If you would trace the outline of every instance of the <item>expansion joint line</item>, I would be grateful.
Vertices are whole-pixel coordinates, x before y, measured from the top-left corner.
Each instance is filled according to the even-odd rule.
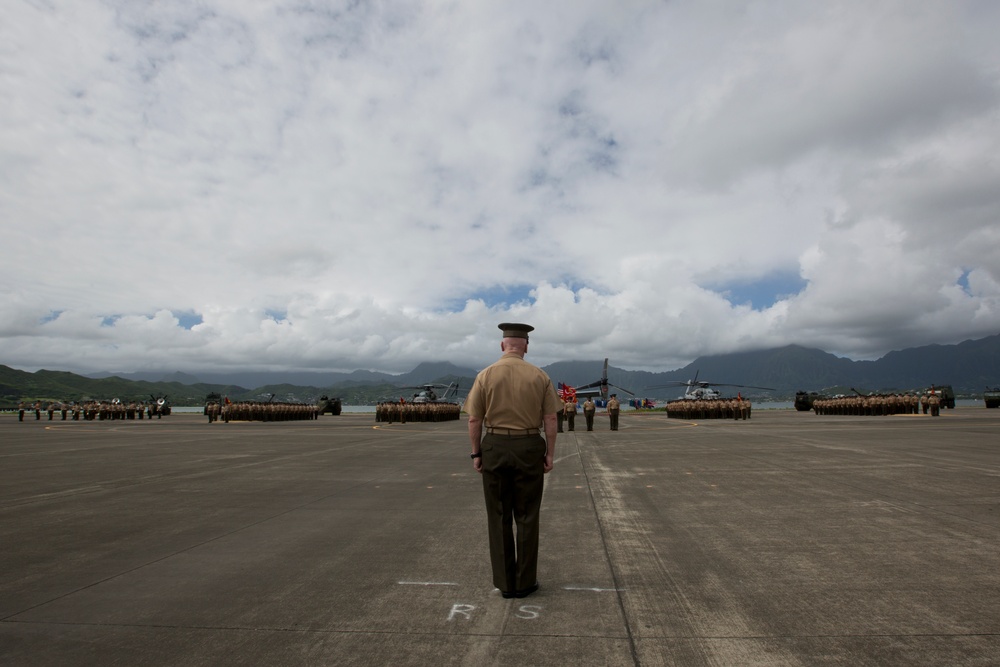
[[[624,588],[619,579],[608,543],[605,527],[594,495],[593,485],[588,470],[588,462],[580,450],[581,467],[591,500],[602,546],[611,575],[619,610],[622,615],[633,663],[637,667],[641,666],[629,616],[624,605],[623,594]],[[578,452],[580,448],[580,442],[577,437]]]

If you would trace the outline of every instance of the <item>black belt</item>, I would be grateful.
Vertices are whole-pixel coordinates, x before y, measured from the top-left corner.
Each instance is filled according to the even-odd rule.
[[[491,427],[486,427],[487,434],[513,436],[521,436],[538,435],[541,431],[538,429],[515,429]]]

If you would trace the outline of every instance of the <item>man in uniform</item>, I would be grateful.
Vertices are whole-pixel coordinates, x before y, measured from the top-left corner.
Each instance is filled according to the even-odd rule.
[[[587,398],[583,405],[583,411],[586,422],[586,431],[593,431],[593,423],[596,410],[596,406],[591,397],[587,397]]]
[[[932,389],[928,398],[928,404],[930,411],[931,416],[935,417],[939,416],[940,412],[940,398],[934,390]]]
[[[566,417],[566,423],[567,431],[572,432],[575,430],[575,419],[577,403],[574,400],[567,399],[563,406],[563,410]]]
[[[620,404],[616,397],[616,393],[611,395],[607,403],[607,411],[609,416],[610,426],[610,430],[614,431],[618,431],[618,425],[620,409]]]
[[[504,598],[523,598],[537,590],[537,559],[539,540],[539,518],[545,473],[552,471],[557,430],[557,413],[562,405],[549,377],[541,370],[523,359],[528,347],[528,334],[534,327],[518,323],[503,323],[498,326],[503,332],[501,359],[479,373],[463,406],[468,415],[473,467],[482,475],[486,509],[493,582]],[[484,438],[481,431],[485,425],[487,433]],[[545,439],[539,433],[544,428]]]

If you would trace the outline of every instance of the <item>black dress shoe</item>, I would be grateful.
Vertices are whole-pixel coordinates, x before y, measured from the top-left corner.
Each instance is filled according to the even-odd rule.
[[[532,586],[526,589],[518,590],[512,595],[517,598],[523,598],[528,596],[535,592],[539,589],[539,585],[536,581]]]

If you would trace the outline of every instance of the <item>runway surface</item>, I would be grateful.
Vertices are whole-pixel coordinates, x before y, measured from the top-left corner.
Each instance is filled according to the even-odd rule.
[[[1000,410],[958,408],[940,416],[849,417],[757,410],[750,421],[679,422],[660,415],[623,414],[620,432],[610,432],[601,417],[594,432],[561,433],[543,504],[539,593],[507,601],[491,586],[481,482],[470,461],[465,421],[377,425],[371,415],[326,416],[308,422],[208,424],[202,416],[178,414],[149,422],[77,422],[0,420],[0,664],[17,665],[997,665],[1000,652]]]

